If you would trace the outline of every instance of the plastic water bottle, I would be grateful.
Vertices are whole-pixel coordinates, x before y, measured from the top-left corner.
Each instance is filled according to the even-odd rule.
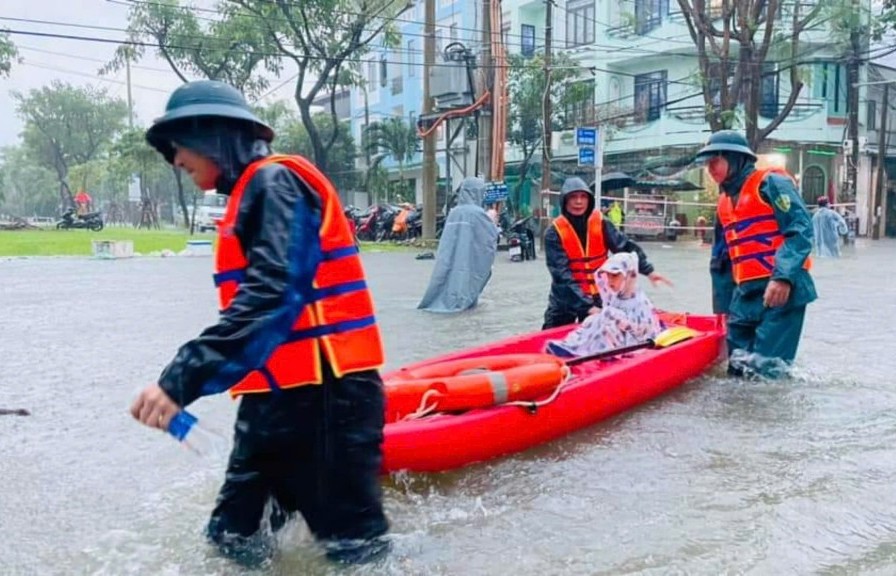
[[[206,458],[221,455],[226,451],[227,441],[222,435],[199,424],[198,418],[183,409],[171,419],[168,428],[168,433],[191,451],[198,455]]]

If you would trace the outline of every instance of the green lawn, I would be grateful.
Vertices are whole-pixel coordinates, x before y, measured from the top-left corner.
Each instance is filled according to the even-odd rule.
[[[60,230],[50,229],[5,231],[0,229],[0,257],[19,256],[92,256],[92,240],[133,240],[135,252],[143,254],[169,249],[177,253],[186,248],[186,242],[190,239],[213,239],[215,234],[209,233],[190,235],[184,230],[140,230],[128,227],[110,227],[98,232],[80,229],[76,230]],[[410,246],[388,242],[377,243],[369,242],[361,242],[361,252],[394,251],[414,250]]]
[[[213,234],[196,234],[192,237],[184,230],[140,230],[128,227],[110,227],[97,232],[82,229],[74,230],[57,230],[53,229],[0,231],[0,256],[92,256],[92,240],[133,240],[135,252],[143,254],[167,249],[178,252],[186,248],[187,239],[213,239]]]

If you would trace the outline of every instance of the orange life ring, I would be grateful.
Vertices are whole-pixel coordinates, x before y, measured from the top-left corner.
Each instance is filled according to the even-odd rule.
[[[508,354],[492,356],[468,358],[437,363],[407,370],[403,370],[385,383],[387,412],[393,420],[426,408],[428,412],[451,412],[490,407],[508,402],[533,400],[550,393],[562,383],[568,374],[568,369],[563,361],[555,356],[544,354]]]

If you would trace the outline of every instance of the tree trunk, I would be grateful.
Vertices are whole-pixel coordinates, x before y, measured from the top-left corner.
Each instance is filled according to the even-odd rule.
[[[314,124],[310,109],[310,102],[296,95],[295,100],[299,108],[303,126],[308,134],[311,145],[314,158],[313,159],[316,166],[320,171],[326,174],[327,170],[327,156],[328,150],[324,147],[320,132],[315,124]]]
[[[177,199],[183,215],[185,227],[189,229],[191,236],[193,233],[193,225],[195,218],[190,218],[183,187],[181,170],[173,167],[172,169],[174,173],[177,191]]]
[[[68,207],[75,208],[75,204],[73,196],[71,191],[65,179],[60,179],[60,195],[63,206],[63,210]]]

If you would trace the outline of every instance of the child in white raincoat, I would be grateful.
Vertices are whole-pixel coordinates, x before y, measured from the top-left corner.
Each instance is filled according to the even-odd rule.
[[[597,271],[595,278],[603,304],[602,309],[584,320],[581,326],[567,335],[565,339],[558,341],[549,341],[546,346],[546,352],[562,357],[584,356],[644,342],[657,336],[662,329],[659,318],[651,301],[637,285],[638,277],[638,256],[633,253],[620,252],[612,255]]]

